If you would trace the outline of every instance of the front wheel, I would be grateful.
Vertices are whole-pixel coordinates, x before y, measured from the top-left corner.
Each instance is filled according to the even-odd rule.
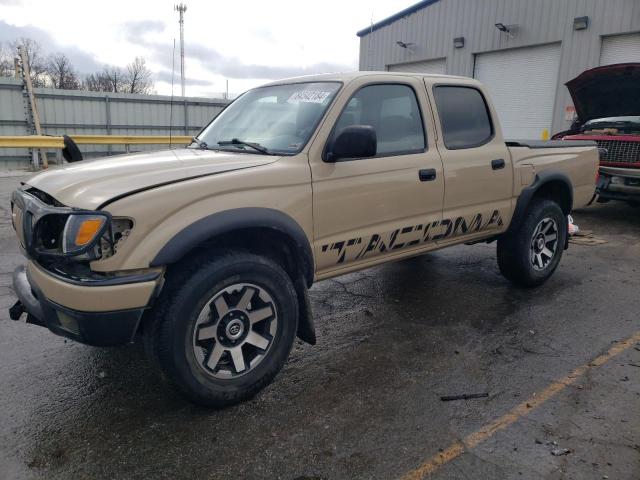
[[[298,317],[297,296],[290,278],[279,265],[267,258],[247,253],[233,253],[222,254],[204,262],[192,262],[169,277],[164,287],[163,296],[154,313],[154,322],[149,333],[156,358],[163,373],[178,389],[194,402],[210,407],[223,407],[249,399],[272,381],[283,365],[291,349],[297,328]]]
[[[497,246],[498,265],[502,274],[513,283],[520,286],[531,287],[541,285],[553,274],[560,261],[568,233],[566,216],[556,202],[545,199],[536,199],[532,203],[525,217],[517,231],[508,233],[498,239]]]

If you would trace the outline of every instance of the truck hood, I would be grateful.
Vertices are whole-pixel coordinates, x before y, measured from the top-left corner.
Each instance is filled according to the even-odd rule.
[[[588,70],[566,83],[574,104],[579,121],[583,123],[590,120],[599,118],[640,115],[640,63],[625,63],[599,67]]]
[[[197,177],[218,174],[272,163],[280,158],[275,156],[190,149],[178,149],[116,156],[70,164],[41,173],[28,180],[27,185],[45,192],[64,205],[84,209],[95,209],[116,198],[148,189]]]

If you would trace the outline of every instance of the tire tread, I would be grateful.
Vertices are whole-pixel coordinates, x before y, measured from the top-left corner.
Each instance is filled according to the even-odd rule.
[[[295,291],[287,274],[280,266],[270,259],[243,251],[220,251],[213,254],[199,255],[173,268],[167,277],[163,290],[164,294],[158,299],[146,328],[144,344],[151,361],[157,365],[164,378],[192,401],[207,407],[221,408],[248,400],[271,383],[284,364],[293,343],[297,326],[297,301]],[[274,270],[279,275],[288,279],[290,291],[286,293],[294,304],[295,322],[292,338],[287,338],[285,348],[287,354],[277,357],[266,373],[250,386],[218,393],[213,396],[203,388],[196,392],[182,377],[175,363],[173,343],[181,306],[188,302],[191,284],[206,276],[212,271],[232,265],[248,264],[260,264]],[[274,360],[270,358],[263,361]]]
[[[523,287],[534,287],[543,284],[553,273],[559,264],[566,239],[567,231],[566,217],[557,203],[545,198],[536,198],[532,202],[523,221],[517,230],[505,234],[498,239],[497,246],[497,258],[500,271],[504,277],[514,284]],[[554,215],[558,223],[558,237],[557,256],[553,261],[553,265],[542,272],[535,271],[530,264],[529,256],[531,237],[533,230],[544,215]]]

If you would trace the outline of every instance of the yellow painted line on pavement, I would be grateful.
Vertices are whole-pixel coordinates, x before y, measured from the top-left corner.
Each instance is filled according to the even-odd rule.
[[[413,470],[402,476],[400,480],[419,480],[437,471],[441,466],[454,460],[460,456],[467,450],[472,449],[526,415],[569,386],[573,384],[591,368],[598,367],[620,354],[635,344],[640,341],[640,332],[625,340],[617,342],[608,352],[596,358],[589,363],[576,368],[566,376],[553,382],[543,390],[518,405],[506,414],[494,421],[486,425],[479,430],[466,436],[462,441],[457,441]]]

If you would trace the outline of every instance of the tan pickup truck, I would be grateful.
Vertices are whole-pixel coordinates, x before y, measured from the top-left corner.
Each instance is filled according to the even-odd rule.
[[[599,152],[592,142],[505,142],[493,106],[481,84],[470,78],[396,73],[360,72],[351,74],[313,76],[280,81],[246,92],[225,109],[185,149],[129,155],[76,163],[36,175],[12,195],[12,217],[18,240],[28,262],[14,273],[14,288],[19,300],[10,310],[11,318],[45,326],[55,333],[95,346],[126,344],[141,337],[151,358],[171,383],[196,403],[219,407],[245,400],[266,386],[283,366],[296,335],[313,345],[316,338],[307,290],[316,281],[457,244],[497,241],[498,266],[505,277],[519,286],[541,285],[556,269],[567,243],[567,216],[573,207],[585,205],[594,194]]]

